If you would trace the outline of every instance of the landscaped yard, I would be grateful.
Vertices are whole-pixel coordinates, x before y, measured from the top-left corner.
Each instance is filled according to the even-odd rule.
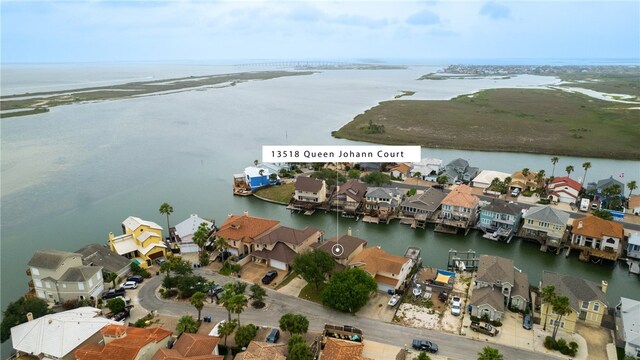
[[[295,183],[291,182],[292,183],[284,183],[280,185],[271,186],[258,190],[255,194],[260,197],[276,202],[288,204],[291,199],[293,194],[295,190]]]
[[[320,304],[322,303],[322,299],[321,297],[322,291],[325,285],[324,284],[320,286],[318,291],[316,291],[315,285],[309,283],[301,290],[299,295],[298,296],[298,297],[303,299],[312,301]]]

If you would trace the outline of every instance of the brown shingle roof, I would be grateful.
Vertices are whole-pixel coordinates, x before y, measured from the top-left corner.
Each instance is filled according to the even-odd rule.
[[[261,250],[252,252],[250,255],[265,259],[270,259],[280,261],[290,265],[292,262],[296,254],[296,252],[290,248],[285,244],[279,241],[272,250]]]
[[[318,193],[321,189],[323,185],[323,181],[311,177],[305,176],[296,176],[295,189],[297,191],[301,191],[305,192]]]
[[[587,216],[573,220],[573,226],[572,233],[589,237],[602,239],[606,236],[611,236],[622,239],[624,233],[623,226],[621,223],[614,221],[607,220],[591,215],[587,215]]]
[[[349,341],[341,340],[333,338],[327,338],[327,341],[321,353],[321,359],[334,360],[373,360],[371,359],[362,357],[361,355],[364,345],[361,343]]]
[[[339,186],[338,196],[344,194],[348,196],[357,202],[362,201],[367,190],[368,186],[367,184],[356,179],[348,180],[345,184]]]
[[[341,259],[345,259],[349,257],[358,247],[362,245],[366,246],[367,242],[359,238],[347,235],[344,235],[339,238],[339,243],[344,247],[344,251],[341,255],[336,258]],[[331,253],[332,246],[336,243],[336,238],[334,237],[322,243],[315,243],[310,246],[313,248],[330,253]]]
[[[255,238],[272,229],[279,224],[279,221],[255,217],[244,214],[246,215],[238,216],[233,215],[229,217],[216,233],[217,237],[222,237],[228,240],[241,241],[247,243],[252,243]]]
[[[497,279],[503,282],[507,282],[512,285],[515,285],[514,265],[512,260],[496,256],[486,255],[481,255],[479,261],[477,275],[477,280],[491,284],[495,283]]]
[[[390,169],[392,171],[397,171],[401,173],[405,174],[409,172],[411,168],[410,166],[404,163],[401,163],[396,166]]]
[[[444,205],[459,206],[469,208],[475,208],[479,203],[479,198],[472,194],[471,193],[471,188],[466,185],[459,185],[454,189],[442,200],[442,204]]]
[[[246,351],[236,354],[235,360],[286,360],[285,353],[286,349],[285,344],[275,344],[263,342],[255,341],[251,341]]]
[[[403,265],[410,260],[404,257],[390,254],[378,247],[371,247],[363,250],[357,255],[354,258],[349,265],[352,266],[359,264],[363,264],[362,268],[374,276],[379,272],[382,271],[394,274],[399,274]]]
[[[474,289],[472,294],[471,301],[472,306],[480,306],[484,304],[490,305],[492,307],[496,310],[503,312],[505,310],[504,301],[504,297],[501,292],[499,288],[485,287]]]
[[[277,242],[282,242],[294,245],[299,245],[306,241],[311,236],[315,233],[321,231],[312,227],[307,227],[302,230],[295,229],[284,226],[280,226],[275,229],[259,236],[255,238],[254,243],[268,245],[274,244]]]

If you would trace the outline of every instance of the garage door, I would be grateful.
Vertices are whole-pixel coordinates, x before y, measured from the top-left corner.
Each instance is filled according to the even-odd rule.
[[[388,291],[389,290],[394,290],[394,287],[389,285],[383,284],[378,283],[378,290],[387,293]]]
[[[560,196],[559,198],[559,202],[566,203],[571,203],[575,202],[575,199],[570,197],[564,196]]]
[[[287,264],[283,262],[275,260],[270,260],[270,266],[280,270],[282,270],[286,271],[287,269]]]

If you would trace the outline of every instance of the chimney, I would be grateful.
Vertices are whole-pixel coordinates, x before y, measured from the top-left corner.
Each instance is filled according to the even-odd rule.
[[[27,318],[28,323],[29,321],[33,321],[34,319],[32,312],[29,312],[26,314]]]
[[[352,236],[352,230],[350,226],[347,231],[347,235],[350,236]]]
[[[608,282],[604,280],[602,280],[601,283],[601,289],[603,293],[606,293],[608,288]]]
[[[231,218],[233,215],[234,214],[228,214],[228,218]]]
[[[579,221],[578,226],[577,228],[580,229],[583,227],[583,221]]]
[[[115,237],[113,233],[111,232],[109,232],[109,240],[111,240]]]
[[[244,210],[243,215],[245,216],[249,216],[249,214],[248,210]]]

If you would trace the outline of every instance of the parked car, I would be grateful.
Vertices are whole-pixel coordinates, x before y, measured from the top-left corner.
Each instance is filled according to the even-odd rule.
[[[398,304],[401,297],[399,294],[394,294],[396,295],[392,295],[388,302],[388,305],[392,307]]]
[[[224,291],[224,288],[222,286],[218,285],[214,285],[210,290],[210,294],[217,297]]]
[[[451,314],[454,314],[452,315],[457,316],[461,314],[461,307],[462,303],[461,298],[457,296],[453,296],[452,299]]]
[[[156,264],[157,264],[161,266],[166,262],[166,259],[164,257],[160,257],[156,259],[155,260]]]
[[[426,340],[413,339],[412,343],[412,347],[417,350],[422,351],[426,351],[432,353],[436,353],[438,350],[438,346],[434,343],[430,341]]]
[[[142,283],[144,281],[144,277],[140,275],[134,275],[127,278],[127,282],[129,281],[133,281],[137,283]]]
[[[105,300],[110,299],[121,296],[124,296],[126,291],[124,288],[119,288],[117,289],[111,289],[102,293],[101,297]]]
[[[121,288],[124,289],[133,289],[137,288],[138,284],[136,281],[126,281],[125,283],[121,285]]]
[[[446,302],[448,298],[448,294],[444,291],[443,291],[439,293],[438,298],[440,301],[445,302]]]
[[[500,331],[491,325],[486,323],[476,321],[472,321],[470,327],[473,331],[479,332],[488,335],[492,337],[498,334],[499,332]]]
[[[532,328],[532,319],[530,314],[526,314],[523,319],[523,328],[527,330],[531,330]]]
[[[129,313],[125,311],[122,311],[114,315],[113,320],[116,321],[121,321],[125,319],[129,316]]]
[[[267,272],[261,280],[263,284],[267,285],[271,283],[277,276],[277,271],[273,270],[271,270]]]
[[[512,189],[511,196],[516,197],[520,194],[520,190],[519,188],[515,188],[513,191]]]
[[[278,328],[272,328],[268,336],[266,337],[265,342],[270,343],[276,343],[279,338],[280,333]]]

